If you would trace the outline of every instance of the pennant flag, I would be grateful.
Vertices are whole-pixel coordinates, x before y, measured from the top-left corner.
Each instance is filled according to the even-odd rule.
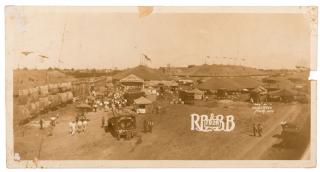
[[[44,59],[48,59],[48,57],[43,55],[40,55],[38,56]]]
[[[151,60],[147,55],[143,54],[144,58],[148,61],[152,61]]]
[[[153,7],[151,6],[139,6],[138,9],[139,13],[139,17],[141,18],[149,15],[153,12]]]
[[[24,55],[27,56],[32,53],[34,52],[22,51],[24,52],[20,52]]]

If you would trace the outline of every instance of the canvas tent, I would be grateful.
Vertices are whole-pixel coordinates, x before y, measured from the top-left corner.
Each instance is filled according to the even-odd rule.
[[[51,109],[55,109],[56,108],[61,104],[61,100],[58,95],[49,95],[48,97],[50,104],[49,108]]]
[[[71,82],[62,82],[64,83],[59,83],[58,86],[59,92],[63,92],[70,91],[72,89],[72,85]]]
[[[144,80],[136,76],[137,75],[130,74],[130,75],[120,80],[120,82],[125,88],[127,90],[133,89],[140,90],[143,88]]]
[[[197,100],[202,100],[204,97],[204,91],[202,91],[198,89],[194,89],[190,91],[194,93],[194,99]]]
[[[252,78],[233,77],[232,78],[228,77],[225,77],[221,78],[212,78],[198,85],[197,87],[202,90],[217,90],[221,89],[230,90],[234,90],[251,89],[256,87],[260,85],[261,83],[256,80]]]
[[[31,115],[31,116],[35,116],[40,113],[40,103],[39,102],[36,102],[28,104],[28,108]]]
[[[159,70],[150,68],[146,66],[140,65],[134,68],[128,69],[113,76],[113,79],[116,80],[120,80],[132,74],[144,80],[144,81],[159,80],[169,80],[169,77],[165,75],[160,71]]]
[[[49,90],[48,85],[44,85],[46,86],[41,86],[39,87],[40,91],[40,96],[43,97],[48,96],[49,92],[47,91]]]
[[[213,78],[209,80],[198,85],[197,87],[202,90],[210,90],[227,89],[232,89],[234,88],[232,83],[231,83],[229,79],[225,78]]]
[[[132,105],[134,102],[134,100],[140,97],[145,95],[146,94],[142,91],[129,91],[125,92],[123,96],[127,101],[127,105]]]
[[[67,102],[72,102],[73,98],[73,93],[71,91],[67,91],[69,92],[66,92],[67,98]]]
[[[105,85],[105,87],[109,89],[113,88],[113,84],[111,82],[107,82]]]
[[[259,102],[266,101],[266,97],[268,96],[266,96],[268,92],[267,89],[262,86],[259,86],[251,90],[249,95],[250,99],[250,101],[255,103]]]
[[[45,111],[49,108],[50,104],[48,97],[41,97],[43,98],[39,98],[39,104],[40,102],[39,107],[41,112]]]
[[[291,81],[288,79],[284,77],[267,77],[269,78],[265,78],[261,81],[263,81],[264,85],[267,89],[272,91],[280,89],[290,89],[296,86],[295,85],[292,81]]]
[[[290,89],[282,89],[280,90],[279,90],[271,92],[268,93],[268,96],[272,98],[273,97],[280,97],[280,101],[282,101],[289,102],[294,100],[296,95],[297,97],[299,94],[298,92]]]
[[[58,95],[60,100],[63,105],[65,105],[68,101],[67,93],[59,93],[56,95]]]
[[[178,86],[179,86],[177,82],[173,81],[146,81],[145,84],[145,88],[144,86],[146,94],[156,94],[159,92],[157,91],[158,89],[160,93],[161,92],[165,90],[169,90],[173,91],[177,90]]]
[[[146,113],[151,109],[147,107],[150,107],[148,106],[152,104],[152,101],[142,96],[142,97],[139,98],[134,100],[134,102],[135,108],[137,113],[142,113],[142,114]]]
[[[251,90],[251,92],[255,92],[261,94],[267,94],[267,89],[262,86],[259,86]]]
[[[232,77],[234,78],[230,78],[233,83],[234,81],[237,86],[235,86],[241,89],[253,89],[259,86],[260,85],[262,85],[262,83],[257,80],[253,78],[247,77]]]
[[[265,73],[257,69],[248,67],[238,66],[232,65],[234,66],[228,65],[223,65],[211,64],[213,65],[203,64],[205,65],[195,66],[191,67],[187,69],[187,70],[180,74],[181,75],[193,77],[224,77],[229,76],[227,77],[234,76],[242,76],[261,75],[265,75]]]
[[[124,78],[120,80],[120,83],[143,83],[144,81],[144,80],[140,78],[133,74],[131,74],[129,75]]]
[[[29,107],[26,105],[18,105],[18,108],[13,110],[17,111],[15,113],[15,118],[19,120],[17,121],[28,119],[32,117],[30,111],[29,112]]]
[[[269,91],[269,95],[278,96],[282,96],[284,97],[289,96],[293,96],[298,94],[298,92],[293,90],[285,89],[281,89],[281,90],[270,92]]]
[[[55,94],[59,92],[58,84],[50,84],[49,83],[48,88],[50,94]]]
[[[25,105],[29,103],[30,101],[30,100],[29,96],[25,95],[20,95],[17,99],[17,103],[20,105]]]
[[[177,87],[179,86],[177,82],[173,81],[146,81],[145,84],[152,87],[164,86],[167,87]]]
[[[23,90],[19,90],[18,93],[19,96],[28,96],[29,94],[29,90],[27,89],[21,89]]]

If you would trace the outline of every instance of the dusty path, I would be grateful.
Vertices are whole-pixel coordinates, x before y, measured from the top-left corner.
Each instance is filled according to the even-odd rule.
[[[293,105],[291,109],[290,107],[285,113],[282,113],[282,116],[275,121],[272,122],[271,126],[264,130],[265,131],[262,136],[262,137],[253,141],[249,144],[248,143],[244,152],[243,153],[245,154],[241,154],[238,159],[259,159],[264,152],[269,148],[276,142],[279,140],[275,138],[272,137],[275,135],[281,133],[281,131],[280,122],[285,120],[289,122],[295,120],[299,113],[301,113],[301,107],[297,105]]]
[[[310,132],[311,130],[310,125],[311,127],[310,118],[310,107],[306,105],[303,105],[301,110],[299,114],[293,118],[289,118],[291,122],[297,125],[300,130],[297,140],[293,142],[295,146],[296,147],[279,147],[275,146],[280,143],[281,143],[282,139],[278,140],[274,146],[268,148],[260,157],[260,159],[268,160],[269,159],[277,159],[290,160],[307,158],[308,154],[309,150],[310,151],[308,146],[310,143]]]

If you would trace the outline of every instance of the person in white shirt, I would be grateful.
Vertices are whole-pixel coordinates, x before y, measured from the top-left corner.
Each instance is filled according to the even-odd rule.
[[[77,122],[73,121],[69,123],[69,133],[72,135],[74,135],[76,131],[76,123]]]

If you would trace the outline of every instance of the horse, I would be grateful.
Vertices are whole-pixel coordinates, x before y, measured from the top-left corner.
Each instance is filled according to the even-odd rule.
[[[77,124],[77,132],[79,133],[83,131],[83,122],[82,121],[78,121]]]
[[[71,135],[75,135],[74,134],[76,131],[76,124],[73,120],[72,122],[69,122],[69,132]]]
[[[85,132],[88,124],[87,120],[84,120],[82,123],[82,131]]]

